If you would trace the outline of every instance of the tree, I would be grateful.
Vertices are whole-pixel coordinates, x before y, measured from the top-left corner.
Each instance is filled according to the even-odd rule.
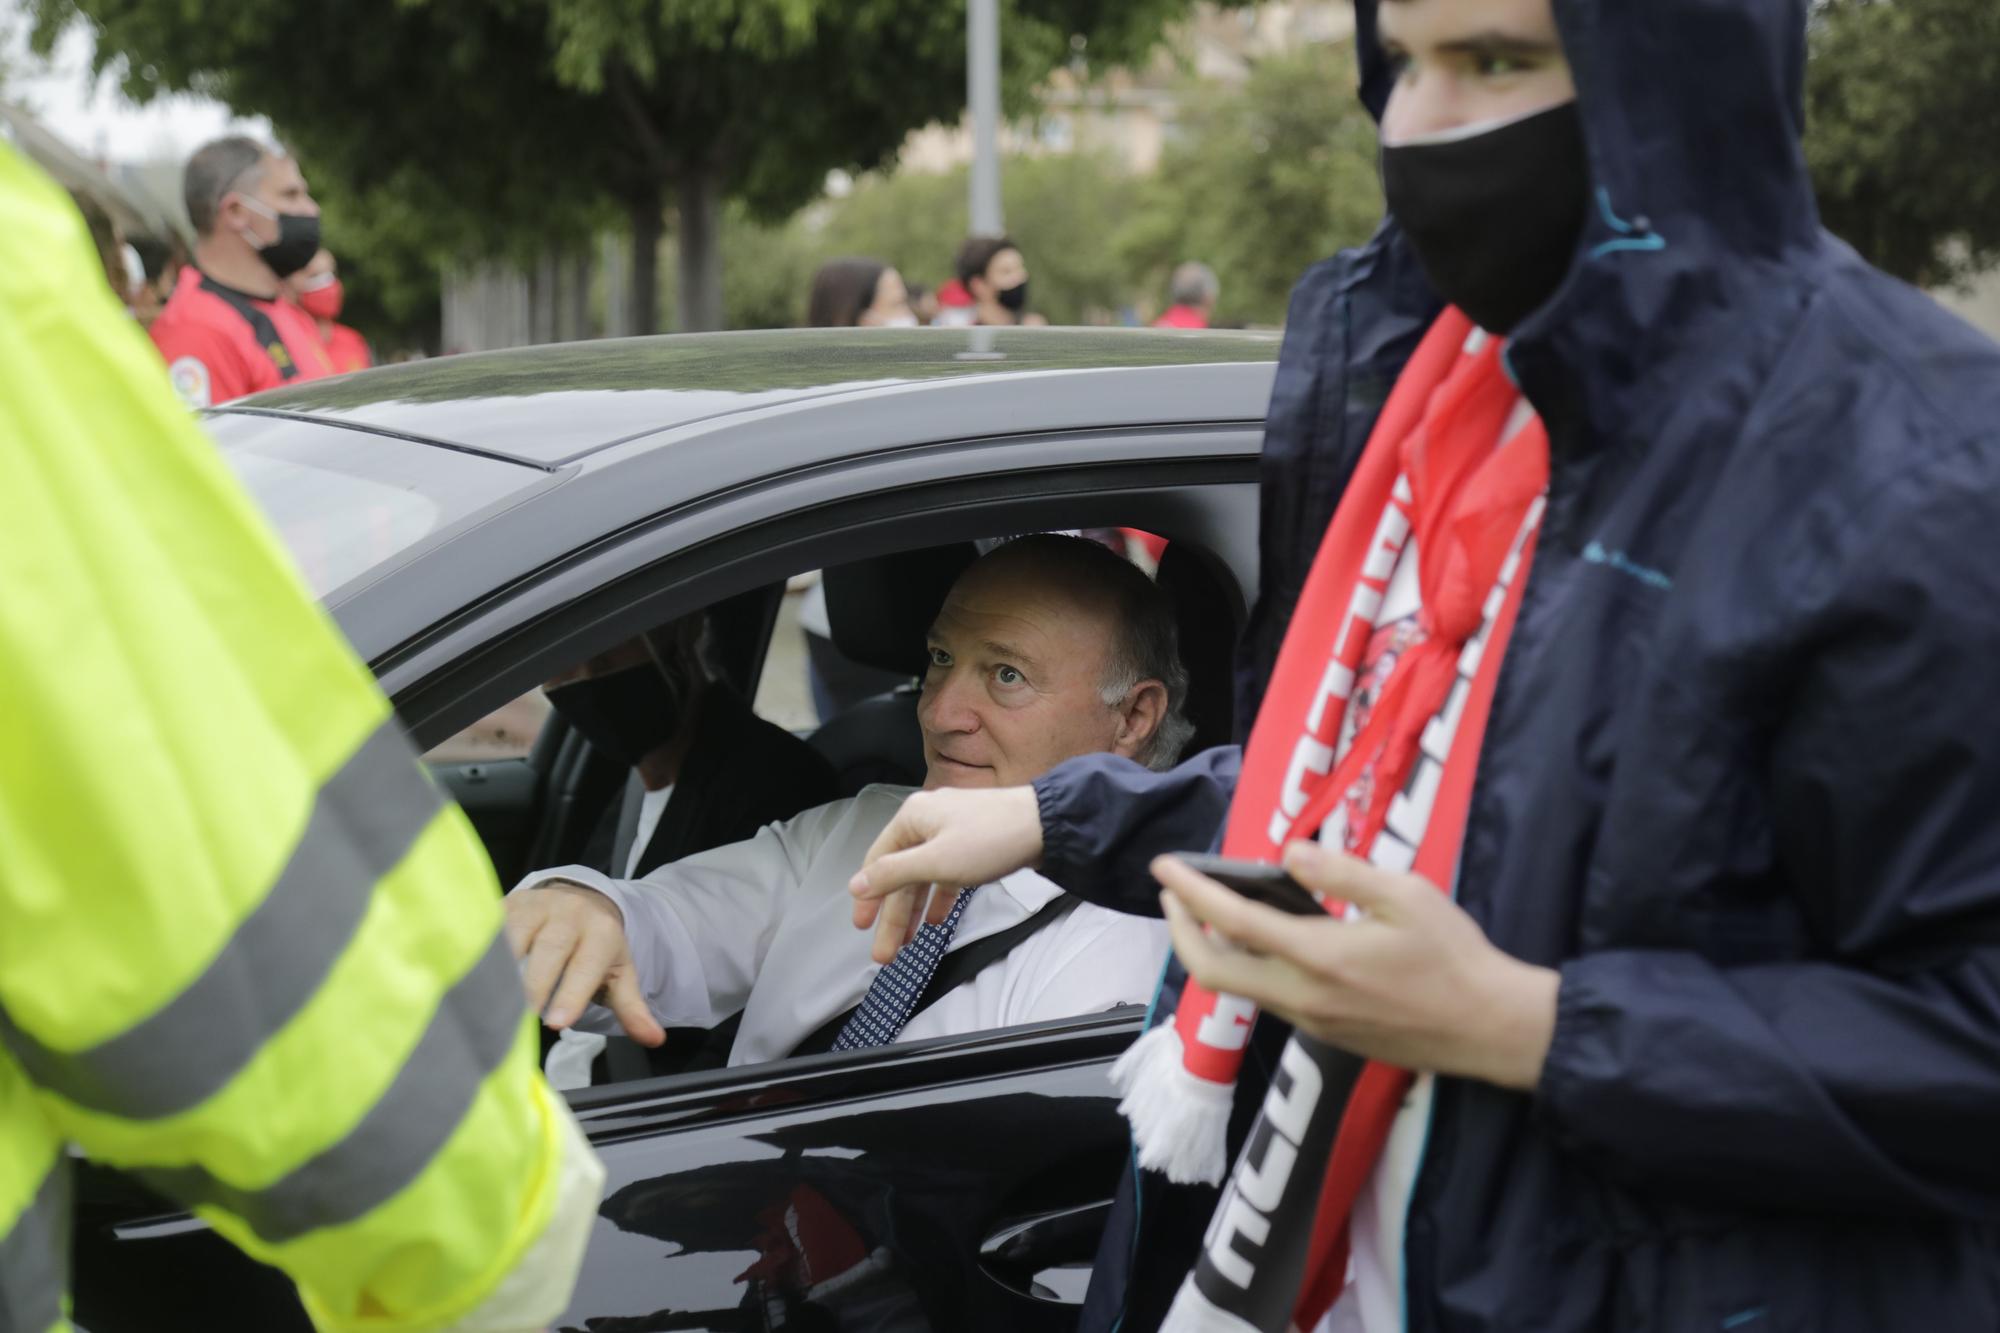
[[[640,329],[653,327],[656,253],[667,204],[674,206],[681,328],[717,327],[722,320],[718,234],[724,200],[735,197],[757,218],[777,219],[816,196],[829,170],[865,171],[890,161],[911,129],[959,114],[964,90],[964,2],[947,0],[352,0],[339,6],[275,0],[32,0],[42,50],[79,15],[97,28],[99,66],[122,60],[126,91],[137,99],[189,87],[218,96],[240,111],[264,113],[301,152],[310,172],[336,175],[356,200],[395,199],[423,218],[426,246],[464,259],[576,243],[611,216],[622,216],[633,231],[632,300]],[[1081,49],[1102,64],[1139,60],[1193,0],[1003,0],[1003,95],[1011,110],[1025,109],[1034,84]]]
[[[1986,0],[1821,0],[1810,31],[1807,152],[1824,222],[1877,266],[1907,280],[1930,287],[1959,279],[2000,262],[2000,53],[2000,6]]]
[[[1222,292],[1216,315],[1219,321],[1277,325],[1283,320],[1290,290],[1309,263],[1364,240],[1383,216],[1374,124],[1356,98],[1353,47],[1343,42],[1261,60],[1241,89],[1190,84],[1178,135],[1163,155],[1143,211],[1117,238],[1128,269],[1160,294],[1173,265],[1184,260],[1203,260],[1217,272]]]

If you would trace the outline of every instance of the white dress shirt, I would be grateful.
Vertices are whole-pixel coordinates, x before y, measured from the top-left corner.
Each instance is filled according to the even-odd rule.
[[[637,976],[653,1015],[664,1026],[712,1027],[740,1010],[744,1017],[728,1062],[737,1065],[781,1058],[826,1022],[858,1004],[880,967],[871,960],[872,933],[854,928],[848,883],[873,841],[913,789],[879,786],[762,829],[754,838],[663,865],[640,880],[616,880],[579,865],[535,873],[516,890],[560,877],[602,892],[620,907]],[[1148,1001],[1169,945],[1164,923],[1082,904],[913,1017],[897,1038],[906,1041],[1073,1016]],[[1022,870],[983,887],[970,900],[949,946],[954,949],[1015,926],[1059,895],[1059,887],[1034,872]],[[596,1033],[619,1031],[609,1010],[591,1005],[576,1026]]]

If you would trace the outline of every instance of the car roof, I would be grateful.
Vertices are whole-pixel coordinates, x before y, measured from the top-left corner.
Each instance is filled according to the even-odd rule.
[[[1029,388],[1033,379],[1087,373],[1155,381],[1164,369],[1274,362],[1280,342],[1277,333],[1122,329],[828,329],[684,335],[592,341],[443,357],[306,382],[237,401],[223,411],[280,412],[353,428],[451,445],[542,467],[558,466],[624,442],[754,410],[831,397],[976,381]],[[1221,415],[1241,419],[1246,405],[1233,403]]]

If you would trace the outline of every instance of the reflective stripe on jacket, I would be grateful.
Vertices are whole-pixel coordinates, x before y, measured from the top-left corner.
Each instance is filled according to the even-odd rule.
[[[216,451],[173,397],[152,346],[106,292],[70,202],[12,151],[0,150],[0,692],[0,1168],[0,1330],[42,1330],[62,1320],[66,1142],[186,1203],[242,1249],[291,1273],[322,1328],[436,1329],[478,1306],[547,1229],[566,1143],[560,1104],[537,1085],[534,1029],[502,934],[497,887],[472,829],[428,781],[367,670],[347,650]]]

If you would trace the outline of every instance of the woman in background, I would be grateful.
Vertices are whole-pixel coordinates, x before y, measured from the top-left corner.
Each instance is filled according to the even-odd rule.
[[[814,327],[916,327],[916,322],[902,278],[895,268],[869,258],[836,258],[823,263],[814,276],[808,303],[807,323]]]
[[[822,264],[815,274],[809,295],[807,322],[811,327],[918,327],[898,270],[876,259],[835,258]],[[799,606],[799,619],[807,638],[809,683],[817,715],[822,722],[858,701],[901,685],[905,678],[849,660],[832,643],[824,590],[816,573],[801,577],[811,579]]]

